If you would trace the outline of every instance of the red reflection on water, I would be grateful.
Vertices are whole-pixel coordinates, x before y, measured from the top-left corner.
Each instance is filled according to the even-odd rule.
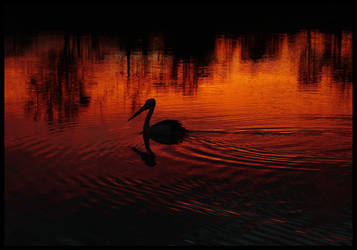
[[[206,66],[199,68],[197,60],[193,58],[186,60],[176,60],[175,55],[165,53],[165,45],[162,37],[152,37],[148,54],[139,49],[128,54],[108,39],[99,39],[95,37],[83,37],[66,35],[57,37],[40,37],[36,42],[40,47],[30,47],[21,55],[7,55],[5,59],[5,104],[22,100],[26,100],[27,113],[32,113],[35,119],[45,119],[51,121],[65,121],[75,118],[82,110],[92,114],[99,104],[104,105],[106,116],[123,109],[118,105],[122,102],[133,111],[143,104],[147,96],[155,96],[160,104],[160,108],[168,112],[174,105],[182,102],[182,96],[194,96],[195,102],[210,103],[210,113],[218,115],[230,112],[239,107],[241,112],[260,115],[289,114],[303,114],[308,110],[312,113],[335,114],[352,114],[351,101],[345,102],[343,110],[334,104],[341,102],[341,93],[346,101],[351,99],[351,88],[345,85],[351,82],[352,62],[352,33],[343,33],[339,36],[308,31],[301,32],[289,39],[283,35],[260,36],[255,34],[241,36],[237,39],[221,37],[216,40],[213,57]],[[299,89],[312,89],[319,95],[306,96],[309,101],[296,94]],[[190,108],[192,115],[200,112],[195,105]],[[5,111],[10,112],[8,104]],[[330,86],[331,81],[337,82]]]
[[[7,40],[5,50],[5,129],[6,165],[17,169],[6,173],[7,196],[21,204],[13,194],[19,194],[28,199],[53,192],[60,195],[46,197],[57,204],[75,197],[70,190],[74,190],[88,199],[86,206],[102,202],[99,198],[91,197],[90,189],[97,190],[97,186],[108,186],[122,199],[118,200],[105,196],[105,192],[96,195],[111,202],[111,207],[116,208],[142,200],[151,205],[164,204],[176,211],[190,210],[201,214],[218,213],[215,207],[193,201],[167,202],[166,197],[176,199],[178,193],[184,193],[204,184],[190,183],[185,186],[176,185],[173,191],[154,190],[159,186],[153,185],[145,191],[156,198],[151,202],[136,181],[154,179],[157,185],[175,182],[166,175],[196,176],[233,182],[250,181],[239,190],[251,190],[267,181],[261,170],[269,175],[269,168],[281,170],[312,170],[313,174],[302,179],[301,183],[292,178],[289,186],[300,185],[299,190],[314,193],[313,199],[306,198],[307,204],[314,208],[328,203],[330,197],[333,201],[348,202],[351,196],[349,179],[336,189],[335,175],[344,175],[337,169],[327,175],[315,173],[327,166],[350,167],[352,160],[352,34],[347,32],[336,34],[327,34],[311,31],[302,31],[296,34],[246,34],[235,37],[217,36],[213,47],[204,51],[205,57],[184,56],[168,49],[163,36],[152,36],[148,40],[146,48],[132,46],[130,50],[121,44],[120,39],[85,35],[65,34],[35,37],[21,52],[12,48],[11,40]],[[156,98],[157,105],[152,122],[165,118],[178,119],[190,130],[204,130],[230,132],[245,129],[246,134],[221,134],[215,138],[219,142],[186,142],[185,147],[174,149],[153,144],[153,151],[161,153],[158,161],[161,168],[155,172],[148,168],[132,169],[133,165],[142,167],[140,159],[136,159],[126,147],[142,144],[142,138],[136,134],[141,131],[142,119],[128,124],[127,119],[150,97]],[[120,176],[123,183],[114,181],[109,184],[96,179],[105,176]],[[236,166],[252,170],[253,174],[245,172],[234,176]],[[335,209],[334,205],[325,206],[328,215]],[[238,212],[226,209],[227,214],[242,215]],[[245,205],[254,207],[256,203],[247,201]],[[181,166],[177,169],[166,167],[171,165]],[[198,193],[196,197],[204,197],[205,193]],[[307,153],[311,158],[302,158]],[[323,136],[312,136],[321,132]],[[215,186],[209,192],[217,191]],[[266,194],[271,195],[272,191],[268,190]],[[270,219],[282,223],[279,219]]]

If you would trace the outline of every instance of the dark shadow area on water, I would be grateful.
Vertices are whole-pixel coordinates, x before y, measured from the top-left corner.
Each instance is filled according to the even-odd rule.
[[[70,123],[75,124],[81,112],[86,110],[90,106],[91,97],[87,94],[86,85],[80,71],[82,57],[80,36],[66,32],[64,35],[63,47],[56,50],[50,50],[48,54],[41,56],[42,63],[46,67],[37,69],[39,71],[32,72],[31,76],[27,83],[28,88],[28,100],[25,105],[25,112],[35,120],[43,119],[47,121],[50,127],[54,125],[58,128],[64,127],[66,123]]]

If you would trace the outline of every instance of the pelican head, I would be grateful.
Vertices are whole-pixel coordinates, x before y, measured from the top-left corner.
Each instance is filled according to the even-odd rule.
[[[131,117],[128,121],[132,120],[134,118],[144,111],[148,109],[151,110],[149,109],[153,110],[155,108],[156,102],[154,98],[149,98],[151,99],[148,99],[144,105]]]

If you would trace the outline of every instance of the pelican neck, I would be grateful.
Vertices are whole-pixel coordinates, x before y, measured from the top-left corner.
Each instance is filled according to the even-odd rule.
[[[154,110],[154,107],[153,107],[151,108],[150,108],[148,113],[145,119],[144,126],[144,130],[149,128],[150,126],[150,120]]]

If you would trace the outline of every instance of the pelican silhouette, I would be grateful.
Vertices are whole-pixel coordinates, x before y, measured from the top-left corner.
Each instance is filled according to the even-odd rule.
[[[188,130],[184,128],[180,122],[176,120],[164,120],[157,123],[151,126],[150,125],[150,120],[155,108],[156,103],[155,99],[152,98],[147,100],[145,104],[131,117],[128,121],[132,120],[134,118],[144,111],[148,109],[149,111],[145,119],[143,128],[143,132],[144,138],[148,139],[149,138],[160,143],[169,145],[172,144],[177,144],[183,141],[184,138],[188,131]]]

